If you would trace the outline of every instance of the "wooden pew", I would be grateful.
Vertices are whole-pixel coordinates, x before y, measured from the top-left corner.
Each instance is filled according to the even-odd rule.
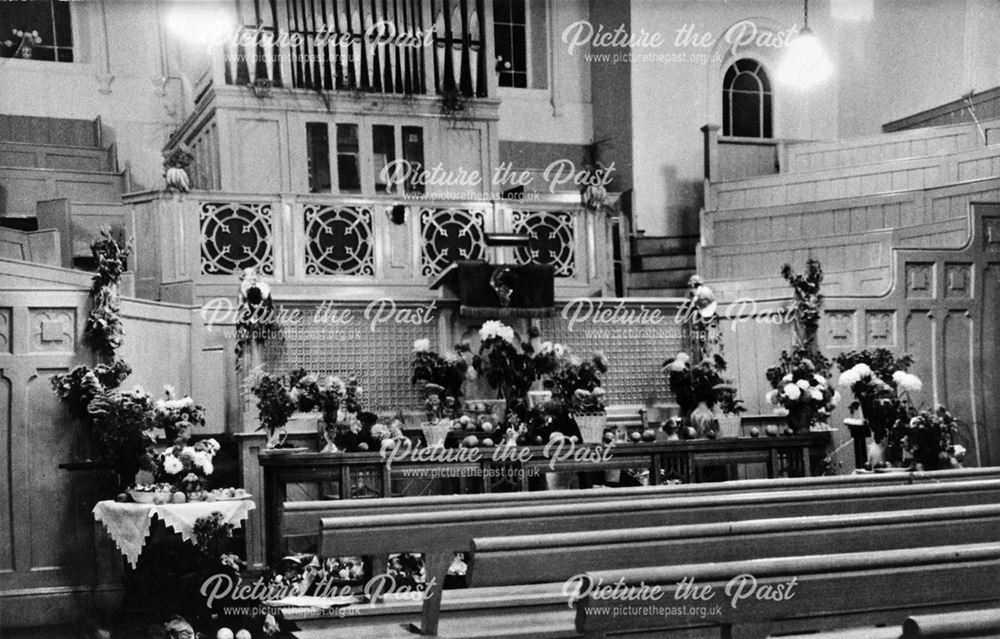
[[[846,639],[970,639],[1000,636],[1000,609],[972,610],[954,612],[911,616],[901,626],[856,628],[826,632],[796,635],[773,635],[775,639]]]
[[[757,630],[749,636],[766,636],[776,626],[807,628],[838,626],[847,622],[875,624],[923,609],[943,606],[996,605],[1000,599],[996,586],[1000,579],[1000,542],[900,549],[881,551],[814,555],[589,572],[581,579],[581,597],[576,606],[576,630],[586,637],[603,637],[611,633],[663,633],[704,623],[705,618],[695,614],[664,614],[661,605],[637,605],[620,594],[635,588],[657,589],[668,606],[677,602],[679,582],[691,579],[722,594],[735,575],[753,575],[759,588],[788,586],[794,580],[794,597],[783,601],[756,600],[730,605],[728,597],[710,620],[719,626],[721,637],[731,636],[733,626],[747,625]],[[619,584],[616,596],[600,597],[599,584]]]
[[[553,503],[586,503],[627,499],[646,499],[659,496],[715,494],[733,492],[787,490],[798,488],[824,488],[947,482],[977,479],[1000,479],[1000,467],[949,470],[933,472],[889,473],[802,478],[747,480],[713,483],[651,486],[609,489],[498,493],[404,497],[390,499],[291,501],[284,503],[280,511],[281,549],[286,550],[285,540],[291,540],[303,549],[316,544],[316,531],[319,520],[325,517],[351,517],[378,514],[400,514],[449,509],[538,505]]]
[[[474,538],[513,534],[534,535],[656,526],[725,522],[765,518],[864,513],[932,508],[944,503],[958,506],[1000,503],[1000,480],[980,480],[964,482],[925,483],[910,485],[879,485],[863,487],[746,492],[579,503],[451,510],[385,515],[323,518],[320,522],[322,556],[355,555],[379,555],[394,552],[419,552],[424,554],[427,574],[437,586],[424,603],[421,626],[425,634],[435,634],[443,582],[454,551],[469,550]]]

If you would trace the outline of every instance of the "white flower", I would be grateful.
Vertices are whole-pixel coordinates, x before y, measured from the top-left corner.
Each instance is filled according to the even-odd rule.
[[[674,372],[679,372],[685,370],[685,363],[675,359],[667,364],[665,367],[667,371]]]
[[[678,361],[682,363],[686,363],[690,360],[690,356],[684,352],[680,352],[675,356],[675,361]]]
[[[173,455],[168,455],[164,457],[163,466],[164,472],[172,475],[180,473],[184,469],[183,464],[180,459]]]
[[[212,475],[214,471],[214,465],[210,462],[208,462],[202,466],[202,472],[207,476]]]
[[[558,343],[553,345],[552,349],[556,357],[560,358],[564,356],[566,352],[566,347],[563,345]]]
[[[787,374],[782,378],[781,382],[784,384],[790,383],[793,379],[793,378],[791,374]]]
[[[953,456],[960,461],[963,459],[967,452],[965,447],[961,445],[955,445],[951,446],[951,451]]]
[[[515,340],[515,334],[513,328],[512,328],[503,324],[499,330],[498,328],[497,335],[498,337],[511,344],[513,344]]]
[[[872,371],[868,365],[863,363],[859,363],[853,369],[856,373],[859,378],[860,379],[872,376]]]
[[[786,408],[782,406],[778,406],[773,410],[773,414],[780,416],[787,416],[790,411]]]
[[[485,341],[490,338],[497,337],[499,332],[504,326],[502,322],[495,320],[490,320],[485,322],[484,322],[479,332],[481,340]]]
[[[860,380],[854,369],[853,368],[841,373],[838,380],[838,385],[844,387],[850,388]]]
[[[213,438],[209,438],[211,439],[204,440],[203,443],[213,454],[218,451],[221,447],[217,440]]]
[[[828,382],[826,378],[821,375],[818,374],[814,374],[813,378],[818,384],[822,386],[826,386]]]
[[[908,392],[920,392],[922,389],[922,381],[915,375],[902,371],[895,371],[892,376],[893,380],[896,384],[898,389]]]
[[[430,349],[430,340],[427,338],[423,338],[413,341],[413,352],[428,352]]]
[[[539,349],[540,354],[548,354],[553,352],[554,347],[552,341],[545,341],[540,344]]]
[[[769,403],[777,405],[777,400],[778,390],[771,390],[766,393],[765,398]]]
[[[205,451],[196,451],[192,456],[192,462],[195,466],[204,470],[206,466],[211,466],[211,455]]]
[[[794,384],[790,384],[785,385],[783,389],[784,394],[789,400],[794,401],[799,399],[801,395],[801,389]]]
[[[812,398],[817,401],[823,401],[823,395],[822,391],[818,388],[813,388],[809,391]]]
[[[810,386],[811,386],[808,380],[799,380],[796,384],[798,387],[804,391],[809,390]]]

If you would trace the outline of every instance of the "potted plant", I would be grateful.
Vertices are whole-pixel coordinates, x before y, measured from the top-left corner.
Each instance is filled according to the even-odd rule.
[[[576,424],[580,432],[581,440],[585,443],[602,443],[607,421],[605,401],[606,395],[600,376],[608,372],[608,363],[603,353],[597,353],[590,358],[585,360],[570,353],[569,349],[559,344],[549,345],[545,342],[539,351],[542,358],[551,357],[543,366],[550,370],[549,376],[543,383],[544,387],[552,392],[552,400],[545,405],[552,407],[555,411],[568,413]]]
[[[530,341],[523,341],[512,328],[496,320],[485,321],[479,332],[481,340],[479,352],[473,359],[473,366],[476,371],[497,393],[497,397],[506,401],[507,410],[523,410],[527,405],[527,392],[537,378],[533,360],[534,351]],[[529,338],[537,337],[537,329],[533,329],[529,334]]]
[[[843,353],[834,360],[841,371],[839,385],[850,390],[854,398],[849,407],[851,417],[844,420],[854,437],[864,441],[870,433],[873,438],[873,446],[868,455],[868,461],[873,467],[883,461],[894,463],[901,462],[902,450],[894,428],[899,419],[908,419],[910,393],[918,392],[923,388],[920,379],[906,371],[912,363],[912,358],[906,355],[896,358],[887,348]]]
[[[718,436],[719,423],[714,410],[718,405],[723,414],[737,415],[745,411],[742,400],[736,399],[736,389],[730,380],[722,375],[728,364],[719,352],[694,364],[687,353],[680,352],[672,359],[664,362],[663,369],[667,376],[669,386],[674,394],[682,415],[687,423],[687,437],[706,437],[713,438]]]

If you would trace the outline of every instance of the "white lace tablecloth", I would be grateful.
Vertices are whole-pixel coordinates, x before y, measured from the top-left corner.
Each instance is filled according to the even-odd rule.
[[[194,539],[193,528],[197,520],[217,512],[222,514],[222,524],[229,523],[238,528],[256,506],[251,499],[240,500],[195,502],[179,504],[150,504],[124,503],[108,500],[99,502],[93,509],[94,518],[103,524],[116,545],[134,569],[145,544],[153,516],[159,517],[165,525],[181,535],[185,541],[190,542]]]

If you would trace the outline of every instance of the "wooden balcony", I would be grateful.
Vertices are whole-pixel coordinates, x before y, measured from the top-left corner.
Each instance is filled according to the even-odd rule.
[[[500,264],[548,263],[556,267],[556,298],[611,294],[614,287],[614,215],[582,211],[577,194],[555,195],[539,201],[462,201],[384,196],[366,198],[331,195],[275,195],[192,192],[179,198],[153,191],[125,196],[132,210],[128,229],[136,244],[136,290],[139,297],[189,304],[217,297],[235,297],[238,275],[246,268],[255,267],[273,284],[280,299],[304,301],[330,297],[321,287],[336,287],[337,299],[371,300],[384,295],[416,300],[437,298],[441,294],[427,287],[453,260],[481,259]],[[486,235],[495,232],[528,234],[532,240],[527,248],[487,247]]]

